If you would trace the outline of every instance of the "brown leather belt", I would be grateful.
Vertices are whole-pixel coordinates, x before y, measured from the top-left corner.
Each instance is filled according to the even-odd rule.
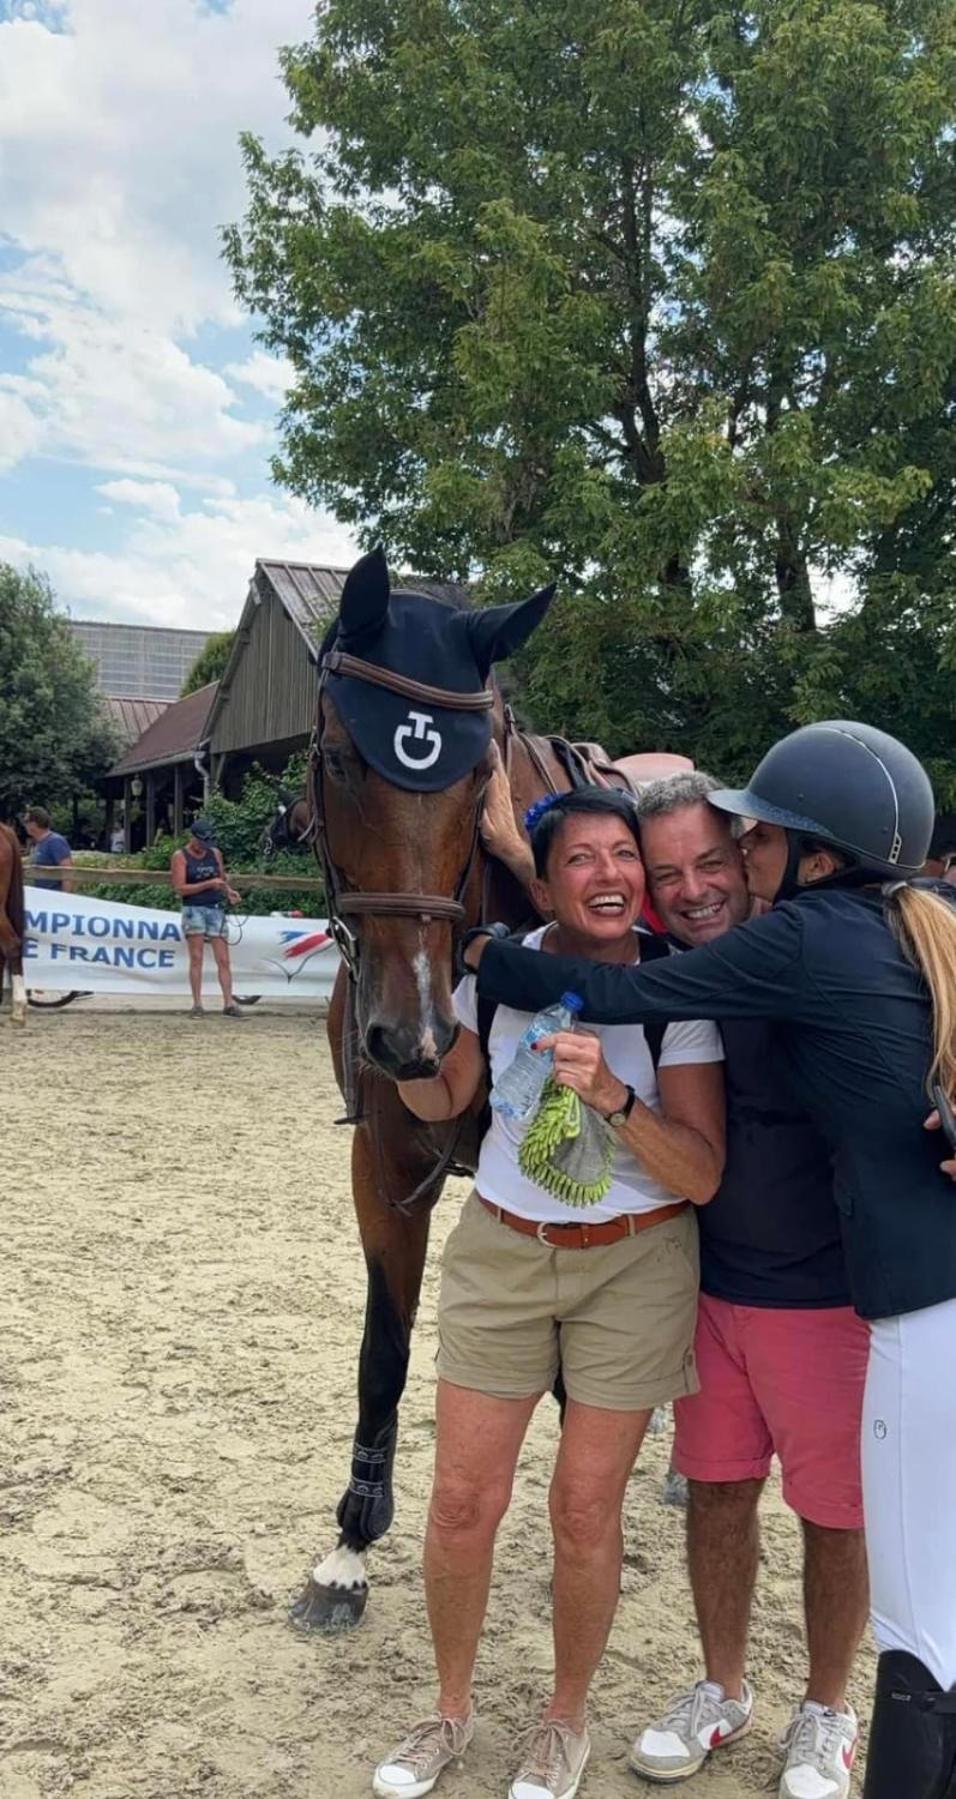
[[[593,1223],[562,1224],[551,1222],[537,1222],[512,1213],[476,1192],[479,1202],[501,1223],[523,1235],[534,1237],[551,1248],[582,1249],[606,1245],[634,1235],[677,1216],[686,1210],[689,1201],[679,1201],[643,1213],[622,1215],[606,1221]]]

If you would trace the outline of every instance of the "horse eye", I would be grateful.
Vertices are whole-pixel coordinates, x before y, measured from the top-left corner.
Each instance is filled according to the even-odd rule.
[[[324,767],[330,778],[339,783],[345,783],[347,776],[347,767],[345,757],[340,751],[333,749],[323,749],[322,755]]]

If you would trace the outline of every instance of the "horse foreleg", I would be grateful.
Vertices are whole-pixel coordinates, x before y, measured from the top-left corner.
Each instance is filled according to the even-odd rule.
[[[4,962],[9,966],[12,990],[12,1020],[15,1025],[25,1026],[27,1015],[27,1002],[26,987],[22,969],[22,946],[0,907],[0,996],[2,998]]]
[[[369,1597],[365,1553],[389,1528],[394,1514],[392,1475],[398,1428],[398,1407],[406,1382],[411,1337],[427,1247],[431,1202],[419,1201],[409,1215],[387,1206],[380,1195],[368,1127],[357,1128],[353,1144],[353,1189],[367,1271],[367,1301],[359,1367],[359,1414],[348,1486],[336,1509],[340,1533],[337,1547],[315,1566],[304,1590],[291,1606],[291,1619],[298,1629],[326,1634],[350,1630],[361,1620]],[[412,1191],[420,1175],[410,1176],[407,1190]]]

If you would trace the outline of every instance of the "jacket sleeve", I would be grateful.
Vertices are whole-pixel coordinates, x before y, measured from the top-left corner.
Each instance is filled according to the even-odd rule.
[[[558,1000],[564,991],[576,992],[584,1001],[582,1019],[603,1024],[668,1022],[697,1019],[809,1019],[815,1013],[803,959],[803,922],[798,905],[787,904],[697,949],[637,966],[620,966],[526,950],[493,940],[486,946],[479,967],[478,992],[492,1000],[532,1014]]]

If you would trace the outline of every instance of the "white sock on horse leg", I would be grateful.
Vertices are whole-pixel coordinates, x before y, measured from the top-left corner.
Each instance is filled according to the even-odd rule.
[[[331,1586],[352,1590],[360,1589],[368,1583],[363,1555],[341,1544],[312,1569],[312,1578],[316,1585],[327,1587]]]

